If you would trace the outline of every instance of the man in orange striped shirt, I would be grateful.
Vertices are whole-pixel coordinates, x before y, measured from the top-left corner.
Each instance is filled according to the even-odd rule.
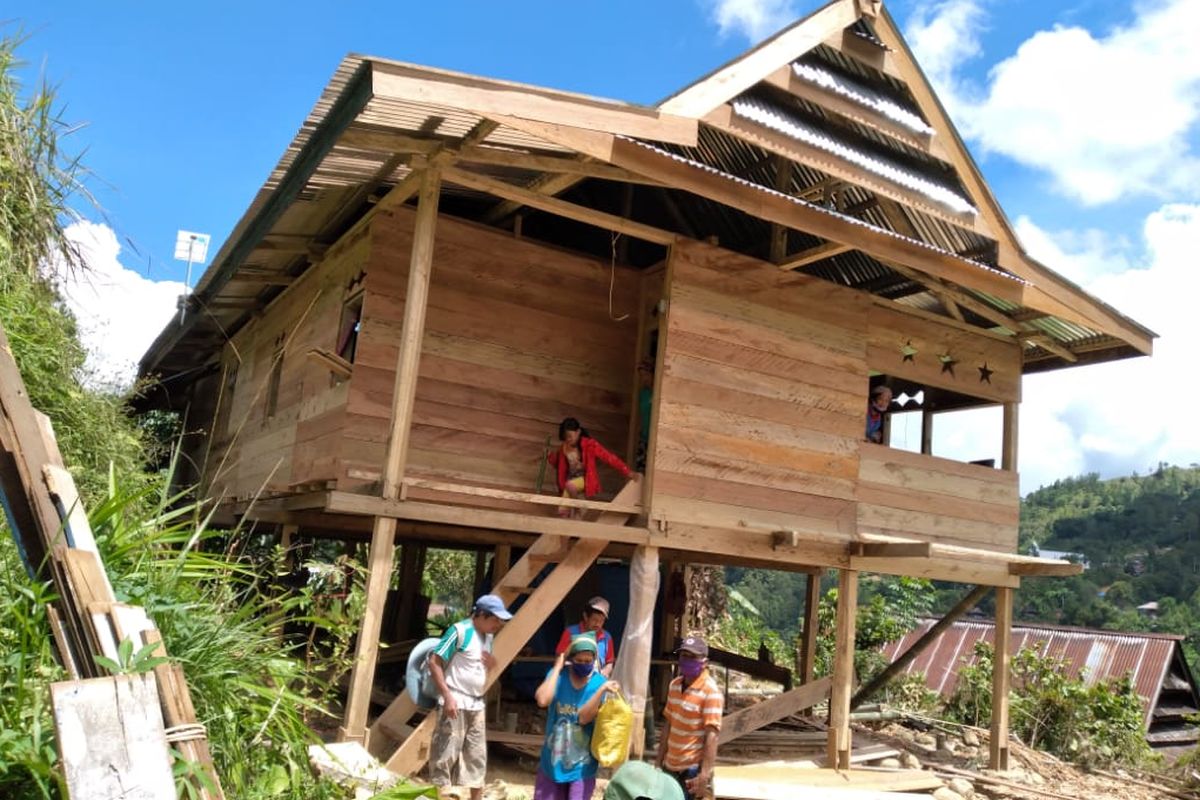
[[[665,722],[657,756],[657,766],[673,776],[680,783],[688,800],[704,797],[707,793],[717,752],[718,736],[722,719],[724,699],[721,691],[707,669],[708,645],[699,635],[686,637],[676,652],[679,658],[679,675],[670,684],[665,715]]]

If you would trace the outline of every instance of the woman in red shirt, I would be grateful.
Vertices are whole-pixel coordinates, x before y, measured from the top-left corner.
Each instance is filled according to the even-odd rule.
[[[591,437],[575,418],[566,418],[560,423],[559,430],[560,446],[547,454],[547,462],[557,470],[557,484],[561,496],[575,499],[593,497],[602,491],[595,460],[600,459],[618,471],[628,480],[635,480],[636,476],[622,460],[607,450]],[[563,517],[582,516],[580,509],[560,507],[557,512]]]

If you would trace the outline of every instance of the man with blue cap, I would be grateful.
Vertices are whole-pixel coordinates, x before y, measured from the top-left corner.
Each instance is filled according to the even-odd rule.
[[[512,616],[499,596],[488,594],[476,599],[471,616],[450,626],[429,657],[429,673],[439,693],[437,725],[432,737],[430,753],[430,780],[445,796],[452,785],[469,788],[471,800],[481,800],[485,779],[487,754],[484,692],[488,673],[496,665],[491,652],[493,637]]]

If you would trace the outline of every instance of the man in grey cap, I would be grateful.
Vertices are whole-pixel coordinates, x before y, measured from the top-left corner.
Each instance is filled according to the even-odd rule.
[[[723,693],[708,671],[708,646],[701,636],[691,635],[684,638],[677,649],[679,674],[670,684],[664,718],[664,726],[657,753],[657,765],[677,780],[687,799],[691,800],[706,796],[716,758],[719,732],[722,722],[724,699]]]
[[[573,638],[581,634],[591,632],[595,634],[598,650],[596,662],[599,671],[606,677],[611,677],[615,658],[615,643],[612,636],[603,627],[610,613],[610,604],[604,597],[596,596],[589,599],[581,617],[580,623],[568,626],[564,631],[555,650],[556,655],[566,652]]]
[[[500,597],[489,594],[476,599],[471,616],[452,625],[429,656],[429,673],[439,693],[438,719],[430,747],[430,780],[444,795],[455,794],[449,788],[459,784],[469,789],[471,800],[481,800],[487,759],[484,691],[488,672],[496,666],[491,651],[493,637],[512,616]]]

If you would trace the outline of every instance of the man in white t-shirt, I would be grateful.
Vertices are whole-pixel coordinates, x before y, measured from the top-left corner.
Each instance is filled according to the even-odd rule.
[[[451,625],[429,657],[429,672],[439,693],[437,725],[432,737],[430,756],[430,780],[445,795],[448,788],[456,785],[469,788],[471,800],[481,800],[486,770],[486,732],[484,691],[488,673],[495,665],[491,651],[493,637],[512,616],[498,596],[488,594],[477,599],[470,617]]]

